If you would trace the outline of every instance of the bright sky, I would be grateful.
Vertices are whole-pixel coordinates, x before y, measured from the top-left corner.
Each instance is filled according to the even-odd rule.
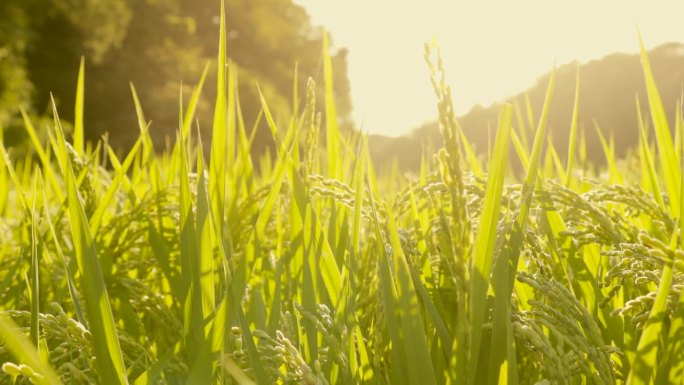
[[[331,31],[335,44],[349,48],[349,68],[355,119],[364,130],[394,136],[404,134],[423,123],[434,119],[436,115],[435,99],[430,86],[428,71],[423,58],[423,45],[434,36],[440,41],[448,82],[453,87],[456,110],[461,115],[477,104],[488,105],[528,88],[541,74],[550,71],[555,62],[559,65],[576,60],[583,62],[600,58],[612,52],[638,52],[637,24],[649,49],[667,41],[684,41],[684,0],[577,0],[573,1],[509,0],[294,0],[307,8],[315,24],[323,24]]]

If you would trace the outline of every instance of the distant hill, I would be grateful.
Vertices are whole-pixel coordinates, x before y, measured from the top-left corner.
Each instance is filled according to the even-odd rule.
[[[644,117],[650,120],[643,73],[639,54],[614,53],[603,58],[579,65],[580,77],[580,99],[579,122],[586,135],[588,160],[598,163],[604,162],[603,153],[593,121],[599,125],[605,136],[614,138],[617,156],[623,155],[627,149],[637,144],[638,132],[636,105],[635,99],[638,94]],[[441,147],[442,141],[437,124],[433,122],[416,129],[408,137],[392,138],[375,135],[369,138],[372,156],[376,162],[387,162],[397,158],[402,169],[415,171],[419,167],[423,143],[431,143],[433,148]],[[649,56],[654,75],[673,130],[676,105],[682,98],[684,83],[684,43],[667,43],[651,50]],[[565,159],[574,100],[576,74],[578,63],[574,62],[557,68],[555,92],[551,103],[548,132],[551,136],[561,157]],[[501,104],[497,103],[488,107],[477,106],[458,119],[465,133],[480,154],[486,153],[488,145],[488,130],[494,135]],[[526,93],[529,97],[536,120],[540,116],[550,72],[537,79],[539,80],[530,88],[504,101],[518,103],[524,113]]]

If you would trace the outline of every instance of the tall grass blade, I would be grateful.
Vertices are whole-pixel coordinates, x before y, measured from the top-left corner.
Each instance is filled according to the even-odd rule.
[[[648,140],[642,117],[641,116],[641,110],[638,97],[636,100],[636,105],[638,117],[640,140],[640,153],[647,167],[646,172],[654,198],[660,208],[666,210],[667,208],[665,204],[657,174],[654,160],[653,160],[651,151],[649,147]]]
[[[65,139],[54,102],[52,106],[56,125],[56,131],[60,155],[65,166],[65,180],[67,187],[68,206],[73,245],[80,272],[90,330],[93,340],[93,346],[96,357],[96,366],[101,383],[106,384],[128,384],[127,375],[124,365],[122,352],[117,334],[103,274],[100,265],[97,251],[83,207],[80,200],[74,172],[69,156]]]
[[[472,268],[470,288],[470,322],[471,328],[467,375],[469,384],[475,384],[483,334],[482,333],[487,304],[487,293],[489,289],[490,275],[496,237],[496,229],[498,221],[504,181],[507,164],[512,118],[512,108],[511,104],[505,104],[500,114],[493,159],[489,170],[483,208],[473,250]]]
[[[217,94],[215,102],[210,159],[209,180],[209,190],[211,197],[213,214],[217,221],[219,229],[219,233],[222,233],[225,209],[226,189],[226,172],[228,152],[227,141],[228,137],[227,130],[226,69],[226,37],[225,2],[221,0],[220,23],[220,32],[218,55],[217,82]]]
[[[578,122],[579,112],[579,102],[580,80],[580,76],[579,65],[577,69],[576,79],[574,104],[571,124],[568,143],[567,160],[565,187],[570,187],[572,180],[577,141]]]
[[[63,264],[64,271],[67,272],[66,277],[69,293],[77,320],[84,326],[88,327],[88,323],[80,300],[74,279],[76,273],[75,269],[70,268],[70,266],[65,256],[57,236],[52,220],[50,216],[47,195],[43,187],[42,191],[44,211],[45,218],[48,226],[49,231],[54,243],[55,250]]]
[[[519,258],[523,248],[525,234],[541,159],[542,148],[546,137],[546,130],[551,101],[555,85],[555,68],[550,78],[541,117],[535,135],[532,152],[523,186],[519,212],[510,235],[509,244],[500,253],[496,261],[492,278],[495,298],[493,313],[491,346],[505,346],[507,349],[493,349],[490,354],[489,366],[490,384],[498,384],[500,379],[498,375],[503,374],[512,383],[518,383],[515,361],[516,353],[512,337],[507,334],[511,330],[509,309],[518,267]]]
[[[398,322],[401,326],[401,335],[403,342],[408,384],[437,384],[430,352],[424,331],[424,323],[415,288],[411,279],[409,268],[406,262],[406,257],[403,253],[401,243],[396,225],[396,220],[391,210],[388,210],[388,229],[390,237],[389,248],[385,245],[385,250],[391,250],[391,255],[385,255],[394,273],[392,278],[395,283],[396,296],[395,303],[397,313],[387,315],[397,317],[393,320],[391,319],[387,322]]]
[[[197,84],[193,90],[184,115],[183,118],[183,134],[186,139],[190,136],[190,131],[195,117],[195,113],[198,105],[208,71],[210,67],[209,63],[207,63],[204,68]]]
[[[38,196],[37,189],[38,177],[39,173],[36,171],[34,175],[33,197],[32,206],[28,208],[30,216],[30,250],[31,264],[29,281],[30,285],[31,316],[30,335],[32,343],[40,351],[40,326],[39,322],[40,308],[40,267],[39,240],[36,219],[36,204]]]
[[[76,90],[75,112],[74,119],[74,149],[79,156],[83,156],[84,154],[84,88],[85,66],[85,58],[81,57]]]
[[[641,58],[652,121],[655,133],[660,162],[664,176],[666,190],[670,198],[670,204],[671,212],[674,216],[678,215],[680,203],[679,191],[681,170],[677,160],[671,133],[659,91],[652,73],[650,64],[644,44],[640,34],[639,35],[639,41],[641,52]]]
[[[37,133],[28,115],[24,109],[20,107],[20,112],[22,116],[24,124],[30,139],[33,146],[33,149],[36,153],[41,161],[42,167],[49,181],[54,193],[59,201],[63,201],[65,198],[62,191],[62,188],[56,178],[55,173],[46,150],[41,143]]]

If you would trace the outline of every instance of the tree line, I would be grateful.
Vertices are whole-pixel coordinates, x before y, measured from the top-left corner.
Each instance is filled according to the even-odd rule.
[[[547,133],[551,138],[561,158],[565,160],[573,110],[577,73],[579,69],[579,129],[585,140],[587,162],[597,165],[605,164],[605,158],[597,127],[608,142],[613,141],[616,157],[621,158],[637,145],[639,136],[636,101],[639,97],[643,117],[649,126],[650,120],[644,78],[639,54],[613,53],[602,58],[582,64],[576,62],[563,65],[556,69],[555,89],[550,108]],[[432,148],[426,153],[430,154],[443,143],[436,121],[415,129],[408,137],[392,138],[374,136],[368,141],[375,160],[382,164],[396,159],[403,170],[419,170],[423,148]],[[677,106],[681,104],[684,90],[684,43],[667,43],[651,50],[648,57],[673,131]],[[458,119],[466,136],[480,156],[485,157],[494,138],[501,102],[487,107],[477,105]],[[530,88],[503,100],[513,103],[523,116],[523,120],[529,129],[526,97],[529,101],[534,121],[539,119],[551,72],[543,75]],[[453,91],[458,101],[458,87]]]
[[[72,121],[78,67],[82,56],[86,61],[85,102],[85,126],[87,139],[94,142],[107,132],[111,144],[118,149],[131,146],[139,131],[129,84],[133,84],[138,92],[147,119],[152,121],[149,131],[159,146],[173,136],[178,124],[178,101],[181,82],[187,101],[206,64],[217,62],[220,0],[4,0],[0,10],[0,125],[4,130],[5,144],[18,146],[26,140],[19,108],[25,109],[37,121],[44,120],[38,127],[46,127],[50,114],[50,92],[54,96],[62,118]],[[315,77],[322,91],[322,44],[324,29],[313,26],[307,12],[291,0],[226,0],[228,56],[236,65],[239,76],[239,92],[243,116],[249,129],[256,121],[261,108],[256,83],[265,95],[271,109],[287,117],[291,109],[296,64],[300,99],[304,96],[307,77]],[[345,49],[333,53],[335,95],[343,126],[350,126],[351,101]],[[215,88],[215,71],[210,70],[198,109],[198,126],[209,139]],[[272,142],[270,131],[262,124],[255,133],[254,151],[263,152]]]

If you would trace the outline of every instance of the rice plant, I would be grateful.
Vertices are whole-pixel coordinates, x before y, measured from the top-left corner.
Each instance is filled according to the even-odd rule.
[[[301,108],[287,118],[276,118],[262,95],[263,116],[276,144],[275,157],[256,159],[250,153],[253,124],[242,119],[234,64],[226,61],[225,13],[222,7],[213,138],[201,138],[191,123],[204,86],[205,70],[189,101],[180,100],[176,143],[157,154],[135,88],[131,88],[141,134],[130,152],[120,155],[104,140],[96,144],[83,143],[84,84],[87,71],[81,63],[77,86],[76,118],[72,134],[65,133],[56,108],[47,140],[41,140],[26,113],[22,116],[35,153],[24,156],[0,146],[0,363],[0,383],[23,384],[637,384],[681,383],[684,379],[684,213],[683,143],[674,141],[642,43],[642,57],[651,123],[640,112],[641,143],[629,162],[617,162],[606,140],[606,173],[594,174],[578,153],[584,145],[578,134],[576,95],[567,163],[563,164],[546,136],[546,122],[555,87],[552,76],[540,118],[509,104],[502,108],[492,152],[483,163],[466,139],[456,119],[438,48],[429,43],[425,53],[435,93],[444,144],[436,155],[426,154],[419,176],[376,172],[364,134],[338,132],[329,50],[324,46],[325,106],[316,106],[314,81],[310,79]],[[681,108],[675,123],[675,138],[684,138]],[[514,174],[509,160],[518,158],[524,173]]]

